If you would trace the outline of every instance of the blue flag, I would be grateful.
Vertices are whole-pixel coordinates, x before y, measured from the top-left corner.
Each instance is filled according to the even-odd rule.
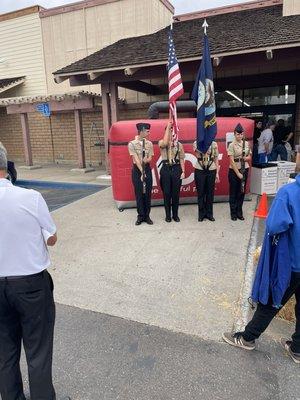
[[[197,103],[197,149],[205,154],[217,134],[217,131],[215,97],[213,79],[213,72],[208,39],[206,34],[204,34],[203,47],[203,55],[202,60],[195,83],[192,94],[192,99]]]

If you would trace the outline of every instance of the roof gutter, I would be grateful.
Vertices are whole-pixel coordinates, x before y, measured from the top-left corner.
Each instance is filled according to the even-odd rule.
[[[95,69],[79,71],[75,72],[63,73],[53,73],[54,77],[68,77],[72,76],[85,74],[93,72],[94,73],[102,73],[114,71],[118,71],[123,70],[127,68],[141,68],[153,66],[166,65],[168,59],[160,61],[140,64],[127,65],[101,69]],[[233,51],[232,52],[216,53],[211,55],[212,58],[234,56],[232,55],[248,54],[267,51],[268,50],[278,50],[282,49],[300,47],[300,42],[296,42],[298,43],[293,43],[285,45],[271,46],[245,50]],[[202,58],[202,56],[196,56],[194,57],[178,58],[179,63],[182,63],[194,61],[200,61]]]

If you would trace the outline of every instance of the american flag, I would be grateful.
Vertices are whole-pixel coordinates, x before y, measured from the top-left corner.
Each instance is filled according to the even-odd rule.
[[[173,144],[178,142],[178,138],[178,129],[179,131],[177,117],[176,101],[184,92],[180,71],[178,63],[176,56],[174,43],[172,31],[172,27],[169,32],[168,51],[168,70],[169,92],[169,102],[170,116],[172,120],[173,124],[172,140]]]

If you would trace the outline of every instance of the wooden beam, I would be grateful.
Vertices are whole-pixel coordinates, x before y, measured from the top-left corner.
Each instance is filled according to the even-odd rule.
[[[124,74],[127,76],[131,76],[135,74],[140,68],[133,68],[128,67],[124,69]]]
[[[76,110],[74,111],[75,123],[76,140],[77,148],[78,162],[78,166],[81,170],[82,169],[86,168],[85,156],[84,145],[83,133],[82,124],[82,117],[81,110]]]
[[[104,74],[100,72],[100,73],[91,72],[87,74],[88,79],[91,81],[93,81],[100,77],[100,76]]]
[[[67,77],[63,76],[55,76],[54,79],[55,83],[59,84],[63,82],[68,79]]]
[[[101,85],[102,101],[103,125],[104,133],[105,155],[105,159],[106,171],[109,175],[110,171],[109,155],[108,140],[109,132],[111,125],[111,117],[110,96],[110,90],[109,83],[104,83]]]
[[[119,117],[118,100],[118,85],[115,83],[111,83],[110,86],[110,90],[111,98],[110,96],[111,112],[111,124],[112,124],[118,121]]]
[[[22,132],[24,148],[25,161],[27,166],[33,166],[32,150],[31,146],[30,133],[28,120],[28,116],[26,113],[22,113],[21,116],[21,120]]]
[[[121,82],[120,81],[119,86],[125,88],[150,95],[158,95],[165,94],[168,92],[163,91],[160,87],[153,85],[143,81],[130,81],[128,82]]]
[[[58,101],[52,101],[48,102],[50,105],[50,110],[53,112],[63,111],[67,111],[89,109],[93,108],[94,104],[93,103],[93,99],[90,97],[84,97],[82,98],[74,99]],[[40,103],[36,103],[14,104],[6,106],[8,114],[17,114],[37,112],[36,106]]]

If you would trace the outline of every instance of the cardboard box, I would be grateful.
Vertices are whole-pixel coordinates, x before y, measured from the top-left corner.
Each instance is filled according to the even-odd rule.
[[[282,186],[288,183],[290,175],[290,174],[295,172],[296,167],[296,163],[285,161],[279,161],[277,165],[278,169],[277,189],[277,190]]]
[[[267,164],[263,167],[252,167],[251,172],[250,192],[260,195],[264,193],[271,195],[276,194],[277,190],[278,171],[277,165],[273,165]]]

